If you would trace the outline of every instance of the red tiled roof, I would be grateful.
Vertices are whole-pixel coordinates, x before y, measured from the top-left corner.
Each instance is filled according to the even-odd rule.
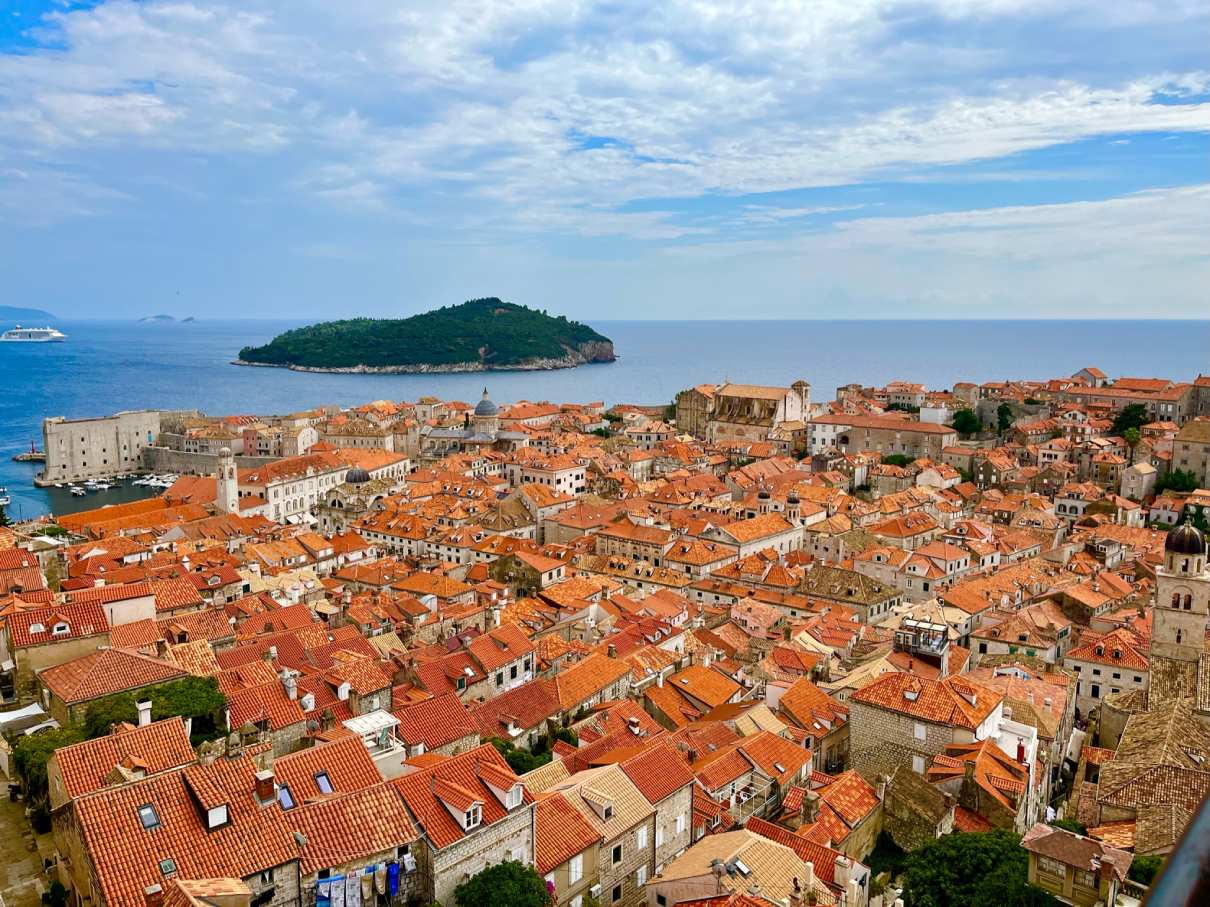
[[[342,865],[367,856],[394,851],[397,847],[417,841],[419,834],[398,791],[390,783],[380,783],[374,786],[309,804],[285,814],[287,821],[302,833],[307,843],[301,850],[301,870],[305,875],[324,868]],[[353,742],[365,749],[359,738]]]
[[[175,716],[140,727],[128,726],[116,733],[60,748],[52,756],[59,767],[66,797],[72,799],[107,786],[106,780],[118,765],[128,761],[132,765],[136,764],[149,775],[193,763],[195,755],[181,718]]]
[[[893,672],[881,676],[850,696],[850,702],[870,705],[895,711],[926,721],[975,729],[994,709],[1002,700],[1002,696],[960,676],[934,680],[923,679],[907,673]]]
[[[580,811],[570,804],[561,793],[551,793],[538,800],[535,810],[535,860],[539,874],[545,875],[602,841],[602,835],[596,831]]]
[[[68,704],[83,702],[111,694],[139,688],[183,677],[187,673],[175,664],[134,652],[117,649],[103,649],[62,664],[45,669],[39,675],[42,684],[56,696]]]
[[[682,788],[693,783],[694,777],[687,764],[667,742],[657,741],[650,745],[640,754],[624,761],[620,765],[625,774],[651,804],[656,805]]]
[[[333,792],[340,794],[371,787],[381,783],[382,777],[359,736],[348,736],[279,757],[274,761],[273,770],[277,784],[288,786],[295,803],[300,804],[326,795],[318,786],[316,776],[321,773],[326,774]]]

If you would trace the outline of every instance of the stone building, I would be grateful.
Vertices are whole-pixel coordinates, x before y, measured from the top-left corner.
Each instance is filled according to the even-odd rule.
[[[161,425],[161,413],[157,409],[121,412],[102,418],[68,420],[62,417],[47,418],[43,422],[43,449],[46,454],[45,466],[36,483],[43,485],[109,477],[141,469],[141,451],[155,444]]]
[[[717,390],[707,426],[706,436],[709,441],[763,441],[768,439],[771,432],[781,423],[806,421],[810,407],[810,384],[801,380],[787,388],[727,383]]]

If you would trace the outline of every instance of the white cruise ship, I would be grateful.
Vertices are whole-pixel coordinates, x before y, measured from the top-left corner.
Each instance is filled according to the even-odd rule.
[[[18,326],[5,332],[0,337],[0,341],[13,342],[62,342],[67,339],[66,335],[56,329],[49,327],[35,328]]]

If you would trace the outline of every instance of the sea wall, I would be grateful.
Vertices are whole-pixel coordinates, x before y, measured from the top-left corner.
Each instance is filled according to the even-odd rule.
[[[158,446],[145,447],[141,452],[142,468],[154,473],[166,473],[204,475],[214,474],[217,469],[217,455],[180,451]],[[235,456],[236,465],[241,468],[251,468],[272,462],[277,458],[248,456]]]

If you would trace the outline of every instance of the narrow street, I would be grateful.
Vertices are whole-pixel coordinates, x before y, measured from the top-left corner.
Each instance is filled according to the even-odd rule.
[[[45,889],[41,871],[41,858],[37,850],[34,834],[24,814],[24,802],[10,802],[7,793],[7,780],[0,774],[0,843],[0,907],[37,907],[41,902],[41,892]]]

